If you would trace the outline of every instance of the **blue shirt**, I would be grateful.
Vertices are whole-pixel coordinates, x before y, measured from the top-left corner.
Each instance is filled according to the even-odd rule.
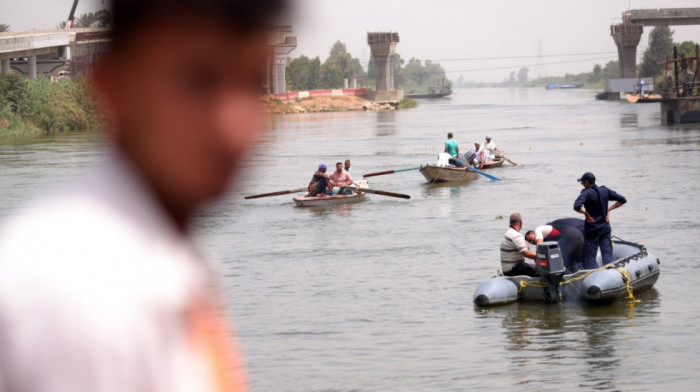
[[[448,151],[448,153],[452,156],[450,157],[456,158],[457,156],[458,143],[453,139],[448,139],[445,143],[445,147]]]
[[[608,212],[608,204],[610,200],[625,203],[627,202],[624,196],[620,195],[604,186],[599,187],[594,184],[588,188],[584,188],[574,203],[574,210],[578,211],[583,206],[588,214],[593,217],[595,221],[591,223],[586,222],[585,227],[585,232],[594,232],[601,229],[610,227],[606,219]]]

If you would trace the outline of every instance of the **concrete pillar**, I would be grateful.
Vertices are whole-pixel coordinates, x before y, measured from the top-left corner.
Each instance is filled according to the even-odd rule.
[[[286,79],[285,75],[286,59],[286,54],[282,55],[276,54],[272,65],[272,94],[277,94],[286,92]]]
[[[36,55],[33,55],[28,57],[28,75],[30,79],[36,79],[37,75],[37,68],[36,59],[37,61]]]
[[[395,53],[395,48],[399,41],[398,33],[392,33],[378,32],[376,33],[368,32],[368,41],[374,61],[376,82],[376,91],[394,91],[394,80],[393,69],[391,63],[391,55]]]
[[[636,78],[636,52],[639,41],[643,32],[643,28],[642,24],[625,23],[611,26],[611,35],[617,47],[620,67],[620,78]]]
[[[351,88],[356,89],[357,89],[357,79],[355,78],[353,78],[353,87]]]
[[[1,61],[0,59],[1,65],[0,69],[3,74],[8,74],[10,71],[10,59],[2,59]]]
[[[344,89],[348,89],[349,87],[348,79],[346,78],[344,78]]]
[[[270,94],[272,86],[271,85],[271,61],[272,61],[270,57],[268,57],[266,65],[266,89],[265,93]]]

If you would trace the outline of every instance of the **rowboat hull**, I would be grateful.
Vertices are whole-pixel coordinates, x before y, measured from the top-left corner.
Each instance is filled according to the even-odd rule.
[[[645,95],[641,98],[639,94],[626,94],[626,95],[628,102],[633,103],[649,103],[660,102],[664,98],[659,94],[649,94]]]
[[[434,165],[427,165],[425,166],[421,166],[420,171],[423,176],[431,183],[438,182],[466,182],[478,178],[478,174],[465,168],[458,168],[442,167]]]
[[[297,207],[329,207],[346,204],[358,203],[366,200],[366,193],[361,192],[351,195],[335,195],[328,197],[321,197],[317,196],[313,197],[309,197],[305,195],[297,195],[292,197]]]
[[[492,161],[488,161],[483,165],[482,170],[485,169],[489,169],[491,168],[502,167],[505,159],[498,157]]]

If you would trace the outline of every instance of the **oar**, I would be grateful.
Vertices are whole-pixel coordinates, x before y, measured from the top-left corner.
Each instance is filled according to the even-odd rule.
[[[307,190],[307,187],[302,187],[304,188],[299,188],[267,193],[254,195],[246,196],[245,195],[244,199],[252,199],[265,197],[283,195]]]
[[[515,166],[520,166],[519,164],[513,161],[507,157],[502,153],[496,153],[498,152],[494,153],[498,156],[502,157],[504,159]]]
[[[391,192],[373,189],[365,188],[358,188],[357,191],[359,192],[363,192],[381,195],[406,199],[410,199],[410,195]]]
[[[480,170],[473,167],[467,167],[467,170],[469,170],[482,175],[494,181],[499,181],[500,179],[494,176],[488,174]]]
[[[363,177],[368,177],[382,175],[395,173],[400,172],[420,169],[420,165],[419,167],[415,167],[400,169],[390,170],[371,173],[365,174],[364,173]]]

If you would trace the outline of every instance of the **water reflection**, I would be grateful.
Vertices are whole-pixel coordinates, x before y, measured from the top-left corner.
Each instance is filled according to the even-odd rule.
[[[390,136],[396,134],[396,111],[381,111],[377,113],[375,128],[375,132],[376,136]]]
[[[620,127],[623,128],[638,128],[638,114],[635,110],[635,112],[631,112],[623,113],[620,114]]]
[[[462,185],[465,185],[472,181],[454,183],[456,182],[441,182],[433,183],[427,182],[423,188],[422,193],[423,198],[454,198],[459,197],[461,191]]]
[[[342,204],[340,205],[324,207],[296,207],[300,210],[304,211],[308,211],[315,215],[319,217],[332,216],[351,216],[354,208],[358,207],[357,204]]]

